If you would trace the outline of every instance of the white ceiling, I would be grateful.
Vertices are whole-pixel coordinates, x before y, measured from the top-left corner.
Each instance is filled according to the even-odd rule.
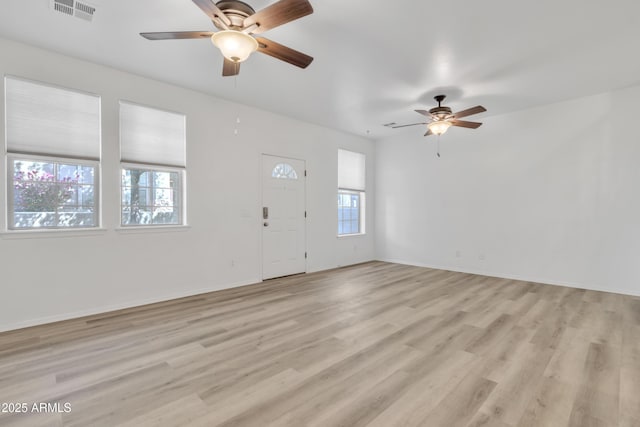
[[[194,30],[214,30],[210,21],[191,0],[87,0],[97,8],[92,24],[52,11],[49,0],[4,0],[0,17],[0,37],[20,41],[333,128],[376,138],[402,132],[422,133],[414,128],[391,130],[381,125],[388,122],[407,123],[422,121],[413,109],[433,107],[433,95],[444,93],[454,111],[481,104],[489,110],[479,120],[498,114],[611,90],[640,83],[640,1],[632,0],[593,1],[589,0],[542,0],[530,1],[496,0],[449,2],[426,0],[311,0],[315,13],[265,33],[266,37],[313,56],[315,60],[305,71],[258,53],[242,64],[240,76],[221,78],[222,56],[208,40],[147,41],[138,32]],[[249,0],[257,11],[275,0]]]

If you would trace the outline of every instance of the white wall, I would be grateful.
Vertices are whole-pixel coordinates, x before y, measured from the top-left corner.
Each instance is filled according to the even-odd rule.
[[[441,158],[435,157],[436,137],[423,138],[420,129],[409,128],[377,144],[376,185],[377,258],[386,260],[482,274],[640,295],[640,140],[639,121],[640,86],[505,115],[485,117],[483,126],[476,130],[454,128],[441,138]]]
[[[5,40],[0,39],[0,72],[95,93],[102,96],[103,137],[102,144],[102,225],[105,230],[85,234],[61,233],[25,237],[3,232],[0,238],[0,331],[155,301],[257,282],[261,280],[261,196],[260,163],[262,153],[305,159],[309,175],[307,181],[307,244],[309,272],[371,260],[374,256],[373,226],[369,226],[367,236],[337,239],[337,148],[344,148],[365,153],[372,167],[375,161],[373,144],[368,140],[101,66]],[[165,232],[146,230],[137,233],[116,231],[119,223],[118,128],[118,103],[122,99],[187,114],[188,230]],[[375,203],[373,169],[369,166],[367,176],[367,216],[373,225]],[[6,166],[3,162],[0,172],[0,224],[5,224]],[[4,103],[0,103],[0,115],[4,117]],[[2,120],[0,134],[4,135],[4,124]]]

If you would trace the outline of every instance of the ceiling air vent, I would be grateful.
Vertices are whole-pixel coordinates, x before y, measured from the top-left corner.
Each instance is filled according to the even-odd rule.
[[[96,8],[89,4],[75,0],[51,0],[52,9],[58,12],[63,13],[70,16],[74,16],[90,22],[93,18]]]
[[[73,16],[74,12],[74,0],[52,0],[53,9],[56,11],[69,15]]]
[[[75,16],[86,20],[91,21],[94,13],[96,9],[92,6],[75,0]]]

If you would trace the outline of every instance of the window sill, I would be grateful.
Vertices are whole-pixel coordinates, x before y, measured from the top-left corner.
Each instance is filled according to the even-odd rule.
[[[338,240],[339,239],[353,237],[364,236],[367,234],[365,233],[354,233],[352,234],[347,234],[337,235]]]
[[[192,227],[188,225],[154,225],[150,226],[139,226],[119,227],[115,229],[117,233],[128,234],[151,233],[158,232],[156,233],[173,232],[184,232],[189,230]]]
[[[15,230],[11,230],[0,233],[0,237],[3,239],[23,239],[46,238],[61,238],[78,237],[102,235],[108,231],[104,228],[93,228],[89,229],[85,228],[83,229],[37,229]]]

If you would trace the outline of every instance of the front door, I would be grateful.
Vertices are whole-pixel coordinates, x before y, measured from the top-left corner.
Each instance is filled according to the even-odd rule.
[[[306,272],[305,250],[305,161],[263,154],[262,165],[263,208],[261,214],[263,226],[262,234],[263,279],[267,279]]]

